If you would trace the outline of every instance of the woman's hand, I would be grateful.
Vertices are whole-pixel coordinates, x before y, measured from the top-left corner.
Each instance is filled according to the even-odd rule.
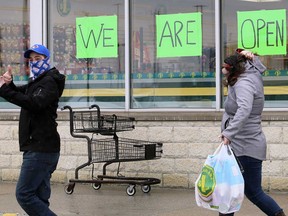
[[[249,51],[244,50],[239,53],[244,56],[248,59],[252,60],[254,58],[254,54],[250,51]]]
[[[221,139],[221,143],[222,141],[224,145],[228,145],[232,142],[230,140],[223,135],[222,134],[218,137]]]

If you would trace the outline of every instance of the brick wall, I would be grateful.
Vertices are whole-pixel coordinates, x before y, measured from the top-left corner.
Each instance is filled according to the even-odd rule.
[[[134,130],[127,132],[118,133],[118,136],[128,138],[142,140],[163,142],[163,153],[161,158],[156,160],[149,160],[126,162],[121,163],[120,168],[120,174],[127,176],[139,176],[152,177],[161,179],[160,187],[177,187],[190,188],[194,187],[194,183],[208,154],[212,154],[219,143],[218,136],[220,133],[220,125],[221,113],[213,114],[205,114],[200,118],[198,114],[189,115],[180,117],[173,114],[160,117],[154,113],[144,115],[135,113],[128,114],[138,116]],[[263,186],[265,190],[288,190],[288,120],[283,119],[282,117],[270,115],[269,118],[264,116],[264,120],[262,125],[267,139],[268,145],[267,161],[263,163]],[[75,168],[88,160],[87,151],[87,140],[79,138],[73,138],[70,134],[68,115],[64,115],[59,117],[59,131],[62,139],[61,154],[60,160],[57,168],[52,177],[53,182],[67,183],[70,178],[74,178]],[[18,142],[18,121],[16,116],[8,118],[3,116],[0,122],[0,180],[5,181],[17,181],[22,160],[22,155],[19,151]],[[79,178],[84,179],[91,179],[91,166],[79,170]],[[107,175],[115,175],[118,167],[118,163],[107,166]],[[96,163],[94,166],[96,175],[102,174],[102,164]],[[99,135],[94,138],[104,138]]]

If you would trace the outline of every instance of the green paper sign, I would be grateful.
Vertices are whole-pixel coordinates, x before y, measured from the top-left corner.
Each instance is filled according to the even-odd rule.
[[[76,58],[95,58],[114,57],[118,57],[118,45],[117,30],[118,32],[117,25],[117,16],[100,16],[96,17],[86,17],[76,18]]]
[[[158,58],[165,57],[196,56],[202,56],[202,13],[198,12],[196,13],[173,14],[161,15],[156,15],[156,24],[157,56]]]
[[[287,39],[286,34],[286,9],[281,9],[279,10],[263,10],[255,11],[237,12],[238,26],[238,47],[241,48],[253,51],[261,55],[287,55],[286,44]]]

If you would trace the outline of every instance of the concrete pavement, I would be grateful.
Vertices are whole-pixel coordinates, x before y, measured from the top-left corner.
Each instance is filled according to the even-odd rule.
[[[94,190],[90,184],[83,184],[77,183],[74,189],[74,191],[71,195],[65,194],[63,184],[52,184],[51,208],[58,216],[146,216],[218,216],[217,212],[204,209],[197,206],[195,202],[194,190],[190,189],[181,189],[161,188],[156,185],[152,185],[151,191],[146,194],[142,192],[139,186],[136,187],[136,194],[133,196],[127,196],[126,191],[127,185],[113,185],[103,184],[100,190]],[[15,198],[15,183],[5,182],[0,182],[0,216],[17,216],[16,212],[20,216],[25,215],[23,211],[18,204]],[[242,207],[239,213],[234,216],[259,216],[264,215],[259,209],[245,199]],[[288,214],[288,193],[274,193],[269,193]]]

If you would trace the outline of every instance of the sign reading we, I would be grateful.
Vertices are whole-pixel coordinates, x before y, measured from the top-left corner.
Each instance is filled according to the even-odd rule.
[[[202,56],[202,21],[201,16],[203,15],[199,12],[195,13],[173,14],[160,15],[156,15],[156,35],[157,45],[156,43],[157,51],[157,58],[166,57],[194,56]]]
[[[286,9],[281,9],[279,10],[263,10],[255,11],[237,12],[238,28],[238,47],[241,48],[250,50],[257,53],[261,55],[286,55],[287,52],[286,47]]]
[[[76,58],[95,58],[114,57],[118,57],[118,49],[117,26],[117,16],[100,16],[96,17],[86,17],[76,18]]]

